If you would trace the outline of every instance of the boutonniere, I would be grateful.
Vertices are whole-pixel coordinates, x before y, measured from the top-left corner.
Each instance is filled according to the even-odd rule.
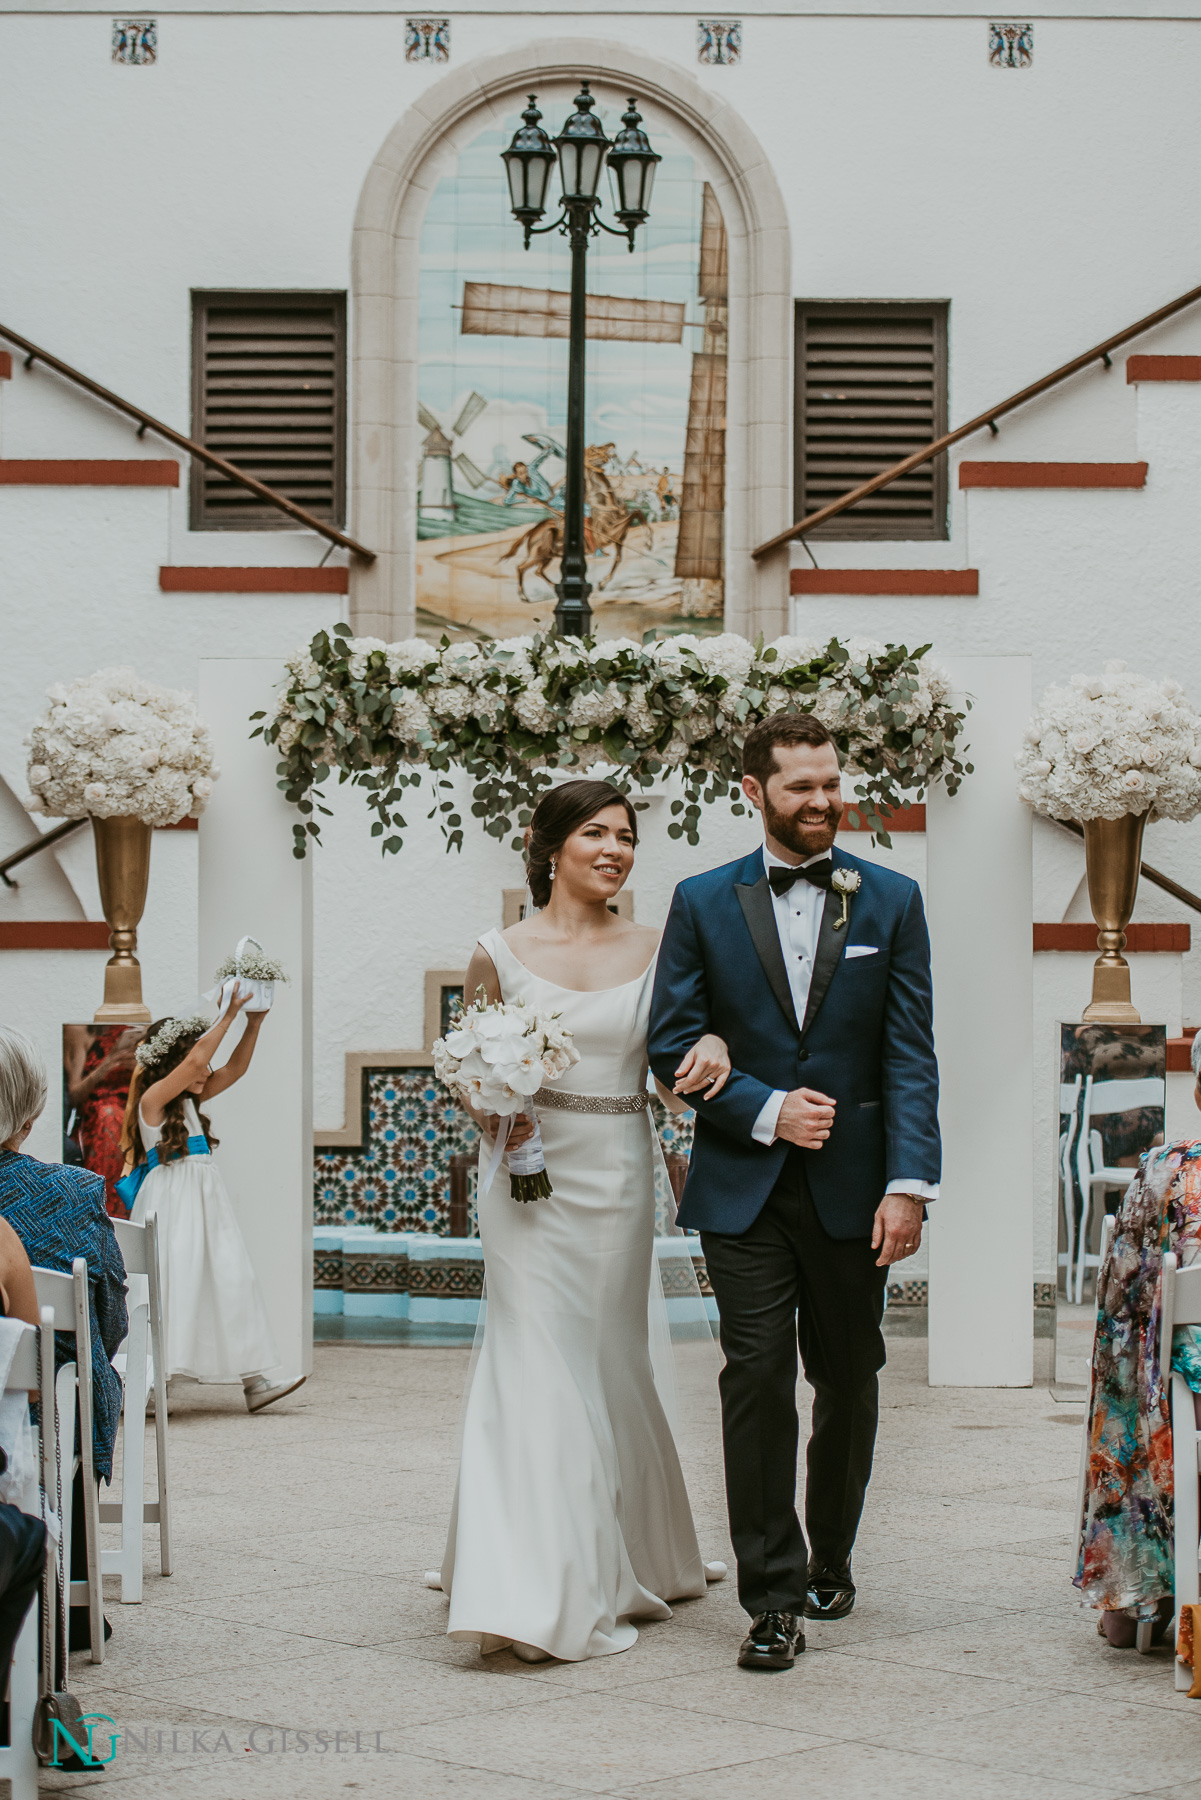
[[[857,869],[839,868],[833,872],[831,880],[832,889],[840,896],[842,904],[841,916],[834,923],[834,929],[839,930],[847,925],[849,917],[849,905],[851,896],[859,891],[861,884],[861,874]]]

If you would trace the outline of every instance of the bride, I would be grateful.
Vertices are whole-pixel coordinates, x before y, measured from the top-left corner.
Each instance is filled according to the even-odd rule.
[[[489,1652],[511,1645],[520,1658],[577,1660],[624,1651],[638,1639],[634,1619],[669,1619],[669,1602],[704,1594],[706,1579],[675,1444],[654,1380],[648,1336],[648,1291],[656,1281],[653,1126],[646,1108],[646,1039],[658,934],[608,910],[632,869],[638,826],[633,805],[605,782],[577,779],[542,796],[527,838],[529,887],[540,912],[505,931],[482,936],[467,971],[466,991],[557,1012],[572,1032],[581,1061],[535,1099],[553,1195],[525,1206],[513,1202],[504,1168],[477,1201],[487,1289],[486,1325],[465,1412],[460,1470],[439,1584],[450,1597],[449,1635]],[[683,1059],[669,1104],[682,1111],[684,1093],[719,1091],[731,1067],[722,1040],[706,1036]],[[523,1142],[534,1127],[519,1116],[508,1143]],[[498,1131],[497,1118],[475,1115],[488,1140]]]

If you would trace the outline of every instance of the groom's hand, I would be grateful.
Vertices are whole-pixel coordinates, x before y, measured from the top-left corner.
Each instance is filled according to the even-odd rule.
[[[776,1136],[806,1149],[820,1149],[828,1137],[834,1121],[835,1100],[814,1090],[798,1089],[787,1093],[781,1105],[776,1127]]]
[[[923,1226],[923,1202],[917,1198],[898,1193],[886,1194],[875,1214],[871,1246],[880,1251],[876,1266],[887,1266],[914,1254],[920,1246]]]

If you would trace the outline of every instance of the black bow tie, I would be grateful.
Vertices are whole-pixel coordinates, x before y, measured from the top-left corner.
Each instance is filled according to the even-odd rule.
[[[776,866],[768,868],[768,878],[774,895],[785,895],[798,880],[804,880],[819,888],[827,890],[831,887],[833,870],[832,857],[824,857],[819,861],[797,868]]]

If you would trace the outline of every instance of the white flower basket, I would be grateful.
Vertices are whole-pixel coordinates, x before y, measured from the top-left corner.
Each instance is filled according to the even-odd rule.
[[[262,944],[254,937],[248,935],[239,940],[233,958],[234,972],[219,977],[218,984],[203,997],[219,1006],[219,1017],[223,1016],[229,1006],[249,992],[251,997],[245,1011],[261,1014],[272,1009],[277,982],[283,977],[278,964],[271,963],[265,956]]]

